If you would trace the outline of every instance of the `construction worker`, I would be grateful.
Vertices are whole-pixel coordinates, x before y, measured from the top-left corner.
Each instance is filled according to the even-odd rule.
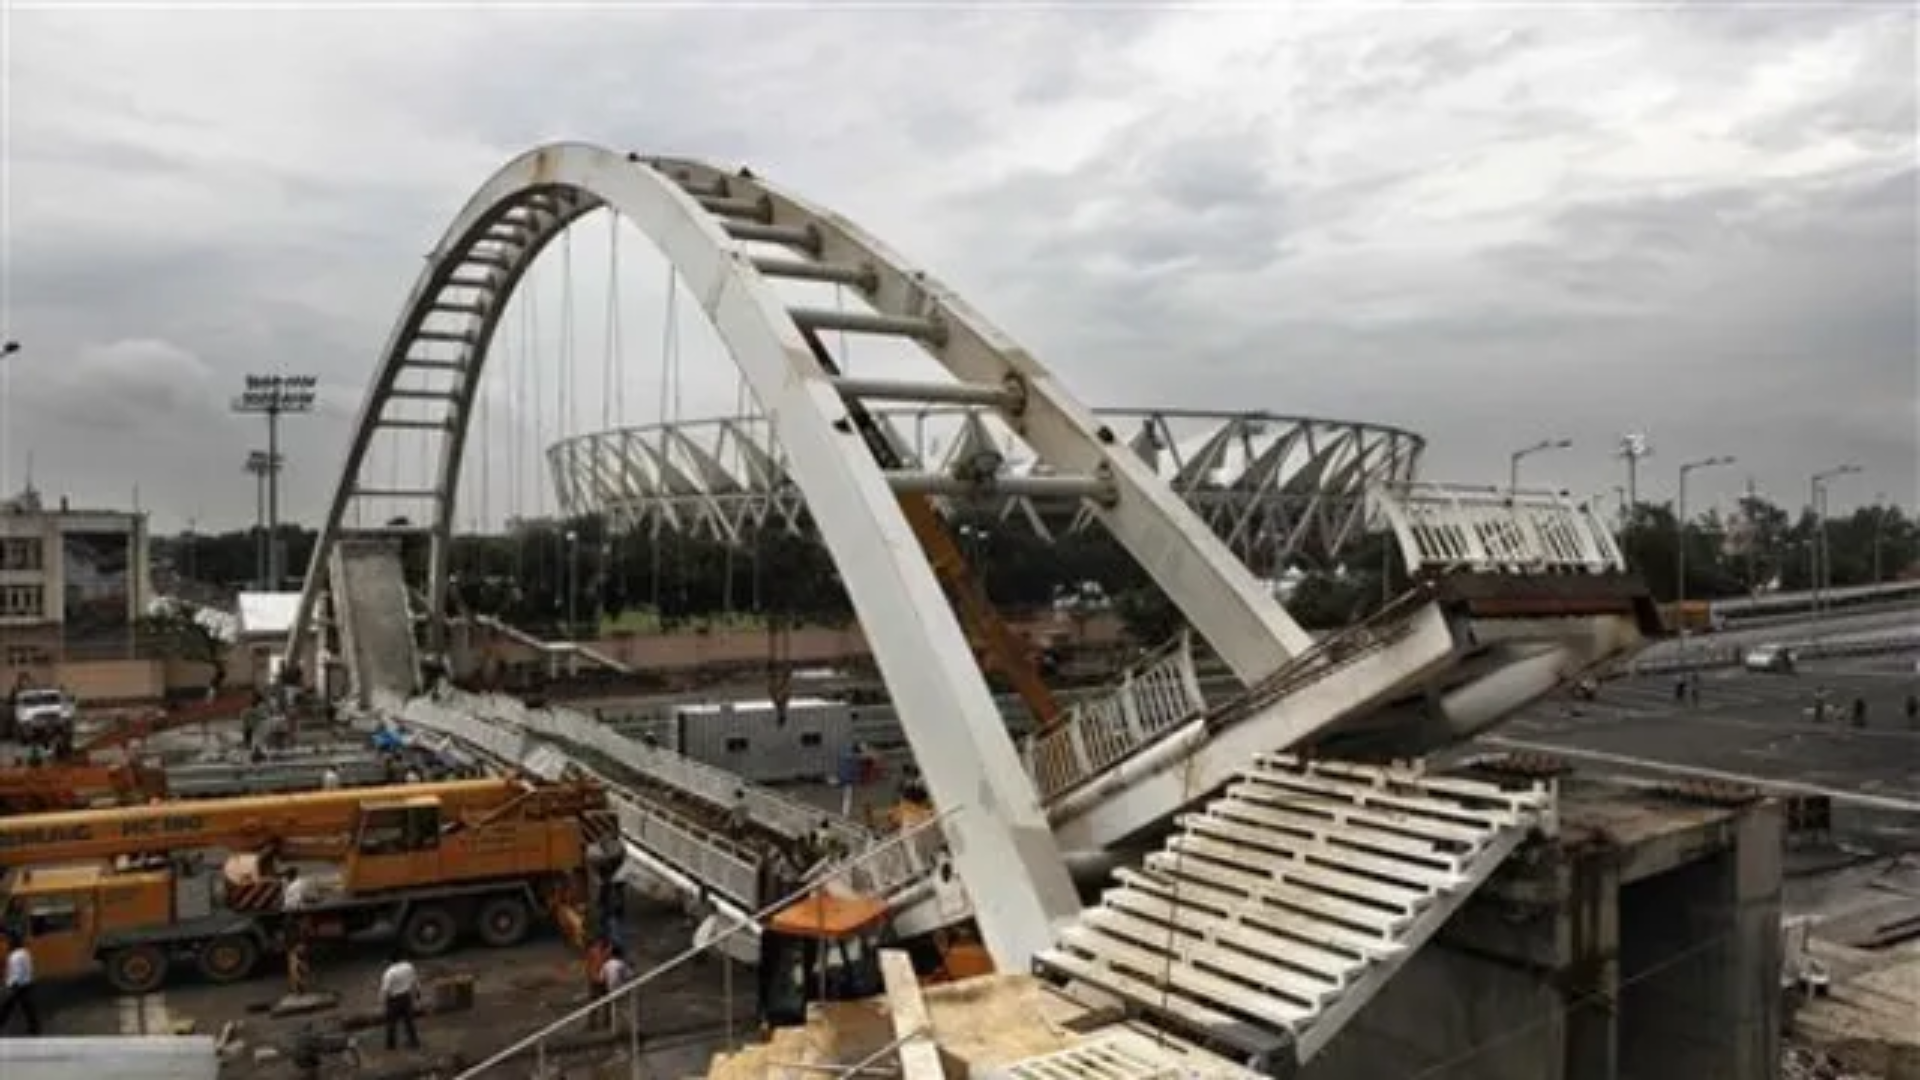
[[[611,996],[634,977],[634,971],[627,962],[622,948],[615,944],[610,949],[601,969],[599,980],[605,995]],[[605,1026],[611,1029],[618,1027],[619,1005],[610,1001],[606,1006]]]
[[[28,1036],[39,1036],[42,1030],[34,998],[34,968],[32,955],[23,936],[11,931],[6,935],[9,949],[5,965],[4,994],[0,998],[0,1033],[4,1033],[16,1009],[23,1014]]]
[[[1911,727],[1920,726],[1920,695],[1910,691],[1905,700],[1905,715]]]
[[[404,1028],[409,1049],[418,1050],[421,1046],[415,1023],[415,1013],[419,988],[418,973],[403,951],[397,949],[392,952],[390,962],[380,978],[379,991],[382,1002],[385,1027],[385,1047],[390,1051],[397,1049],[397,1033]]]
[[[845,856],[846,851],[838,836],[833,830],[829,819],[822,817],[811,838],[814,858],[819,861],[834,862]]]
[[[322,790],[338,790],[342,785],[341,775],[335,766],[330,765],[323,771],[322,784]]]
[[[282,899],[283,910],[298,910],[311,907],[315,901],[314,884],[311,879],[300,877],[297,867],[287,867],[284,872],[284,881]]]
[[[744,837],[751,823],[751,816],[744,789],[736,789],[733,795],[733,801],[728,813],[728,832],[735,839],[740,839]]]
[[[596,1006],[588,1013],[588,1026],[590,1030],[603,1027],[608,1017],[606,1011],[597,1005],[607,994],[607,986],[604,980],[604,970],[612,954],[612,947],[604,937],[596,937],[585,952],[585,966],[589,988],[589,1002]]]

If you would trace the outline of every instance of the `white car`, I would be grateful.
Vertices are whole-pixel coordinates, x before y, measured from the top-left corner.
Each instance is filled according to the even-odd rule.
[[[45,741],[63,732],[71,734],[75,721],[76,709],[73,700],[60,689],[23,689],[15,692],[13,706],[14,731],[17,738],[24,742]]]
[[[1780,645],[1761,645],[1748,650],[1743,659],[1743,665],[1748,672],[1791,673],[1794,669],[1795,660],[1792,650]]]

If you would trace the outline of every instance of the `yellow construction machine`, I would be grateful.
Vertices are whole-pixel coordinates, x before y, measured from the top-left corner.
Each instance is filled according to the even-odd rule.
[[[618,825],[600,788],[584,781],[547,784],[494,778],[315,792],[286,796],[171,802],[0,819],[0,923],[27,942],[42,978],[74,977],[102,968],[110,985],[127,994],[160,988],[175,965],[191,965],[212,982],[234,982],[253,974],[262,957],[307,942],[393,934],[412,955],[438,956],[467,935],[494,947],[519,943],[543,913],[577,943],[587,938],[594,875],[609,876],[619,863]],[[304,894],[292,906],[289,888]],[[287,869],[306,880],[294,886]]]

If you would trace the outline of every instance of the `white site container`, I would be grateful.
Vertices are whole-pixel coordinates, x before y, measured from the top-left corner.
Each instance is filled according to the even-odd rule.
[[[771,701],[744,701],[681,706],[676,712],[677,740],[680,751],[690,758],[727,770],[747,780],[761,783],[821,779],[836,775],[841,759],[854,740],[848,704],[821,698],[793,698],[787,705],[785,721],[781,722]]]

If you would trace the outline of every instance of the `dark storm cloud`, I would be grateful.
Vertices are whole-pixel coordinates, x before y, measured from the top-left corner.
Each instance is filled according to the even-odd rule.
[[[11,332],[32,340],[36,367],[14,372],[6,481],[17,481],[20,447],[105,493],[140,471],[151,503],[201,506],[236,521],[252,510],[237,462],[259,433],[223,412],[241,373],[276,366],[320,373],[331,413],[289,427],[291,505],[318,505],[388,326],[442,227],[488,172],[533,143],[564,137],[741,162],[852,218],[950,282],[1092,402],[1264,408],[1396,421],[1429,435],[1436,476],[1483,480],[1512,446],[1558,429],[1581,445],[1554,462],[1576,488],[1611,480],[1605,448],[1622,429],[1647,428],[1667,457],[1734,452],[1783,490],[1815,459],[1861,459],[1879,490],[1914,490],[1913,15],[1884,7],[1776,8],[1701,4],[1663,12],[1406,12],[1389,21],[1312,6],[1290,13],[943,11],[396,14],[378,22],[337,14],[15,17]],[[126,401],[99,407],[96,380],[127,381]]]

